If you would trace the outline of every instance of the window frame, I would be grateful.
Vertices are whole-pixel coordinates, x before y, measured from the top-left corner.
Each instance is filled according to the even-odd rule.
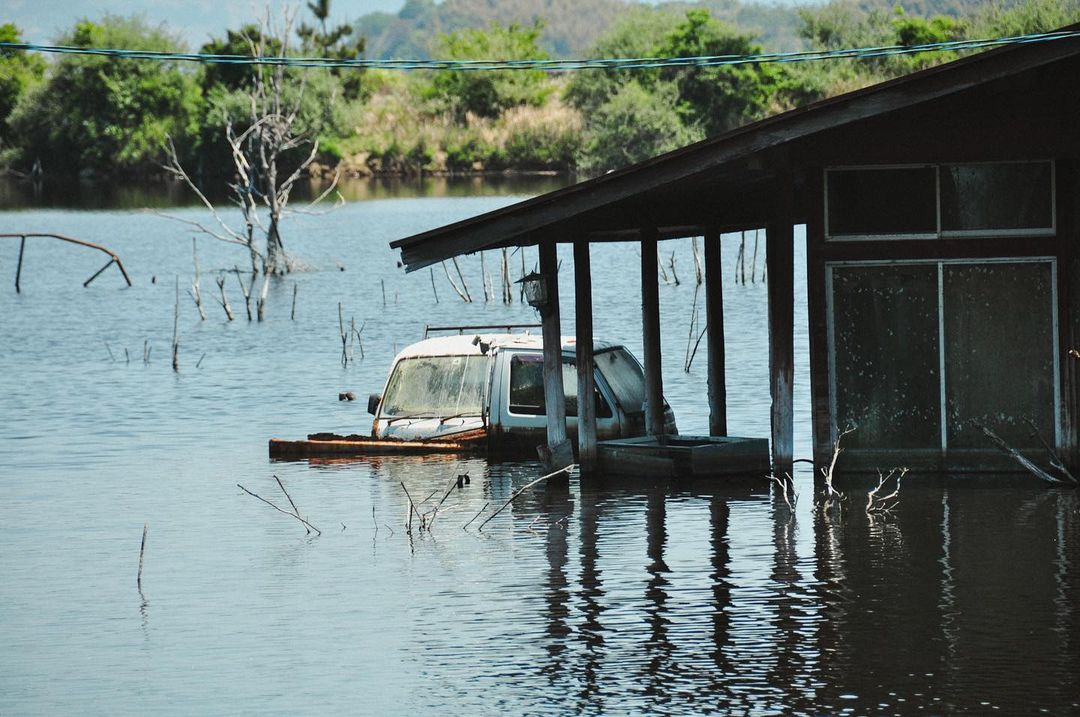
[[[895,164],[866,164],[830,166],[823,169],[823,228],[825,241],[831,243],[872,241],[877,242],[884,241],[962,239],[1001,237],[1055,237],[1057,233],[1057,183],[1056,162],[1051,159],[1026,159],[1018,160]],[[1007,164],[1048,164],[1050,168],[1050,227],[1008,229],[981,229],[959,230],[942,228],[942,206],[941,171],[943,167],[964,166],[1006,165]],[[927,169],[934,169],[935,194],[936,231],[932,232],[831,234],[829,204],[829,173],[845,171],[882,171],[904,169]]]
[[[1055,445],[1062,445],[1062,393],[1061,374],[1058,258],[1052,255],[1036,256],[936,259],[880,260],[853,260],[825,262],[826,335],[827,347],[829,419],[830,440],[835,443],[839,435],[837,423],[837,399],[835,301],[833,275],[834,269],[904,265],[919,265],[937,268],[937,315],[939,338],[938,346],[939,372],[940,430],[939,452],[943,457],[949,454],[948,436],[946,355],[943,276],[945,265],[1009,264],[1048,264],[1051,272],[1051,313],[1054,403],[1052,411],[1054,417],[1053,436]]]
[[[507,416],[517,419],[546,419],[546,411],[541,413],[520,413],[512,410],[513,404],[510,395],[512,384],[511,377],[514,359],[519,356],[534,356],[539,358],[539,362],[542,366],[543,354],[539,351],[511,349],[506,361],[503,395],[505,400],[503,409]],[[610,389],[598,370],[594,366],[594,386],[597,393],[607,407],[607,413],[597,412],[596,416],[597,420],[616,420],[618,416],[617,402],[613,401]],[[575,357],[564,354],[560,357],[564,372],[566,366],[570,365],[576,369]],[[567,413],[567,419],[578,420],[578,414]],[[566,389],[564,384],[564,393]]]

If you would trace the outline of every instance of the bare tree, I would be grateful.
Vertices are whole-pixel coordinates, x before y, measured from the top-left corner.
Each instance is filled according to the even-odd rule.
[[[171,138],[167,139],[167,162],[163,167],[190,188],[213,215],[216,227],[178,217],[172,217],[220,240],[245,246],[248,250],[253,272],[261,269],[267,274],[285,274],[292,268],[281,236],[281,222],[289,212],[288,207],[293,188],[317,156],[319,145],[298,123],[307,77],[301,74],[298,87],[286,73],[286,66],[281,63],[253,63],[251,82],[246,98],[249,113],[240,132],[231,118],[227,118],[225,133],[235,171],[234,181],[229,184],[232,202],[240,209],[243,225],[235,228],[225,220],[183,167]],[[296,8],[285,8],[277,21],[267,7],[258,32],[245,35],[252,57],[285,56],[289,54]],[[308,206],[314,206],[336,191],[338,177],[336,173],[329,187]],[[306,146],[311,149],[297,161],[296,151]],[[264,239],[262,251],[257,246],[260,237]]]

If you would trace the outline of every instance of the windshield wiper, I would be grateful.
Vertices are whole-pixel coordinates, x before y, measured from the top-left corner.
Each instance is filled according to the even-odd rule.
[[[440,418],[440,425],[445,424],[449,420],[469,416],[475,416],[482,417],[482,414],[474,411],[470,411],[451,415]]]
[[[421,414],[415,414],[411,415],[408,415],[392,417],[385,420],[386,424],[388,425],[400,420],[420,419],[427,418],[436,418],[436,416]]]

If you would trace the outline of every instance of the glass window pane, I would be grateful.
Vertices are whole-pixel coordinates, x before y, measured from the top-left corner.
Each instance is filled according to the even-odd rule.
[[[1052,227],[1052,197],[1051,164],[1047,162],[947,165],[941,168],[941,198],[942,230],[949,231],[1005,230],[1012,229],[1048,229]]]
[[[891,234],[933,234],[937,233],[936,174],[933,167],[828,170],[827,174],[828,194],[828,236]]]
[[[514,354],[510,361],[509,412],[521,415],[546,415],[546,403],[543,382],[543,356],[539,354]],[[563,379],[566,416],[571,417],[577,416],[577,378],[576,363],[563,359]],[[595,388],[596,414],[598,418],[609,418],[613,415],[610,408]]]
[[[625,413],[630,416],[644,414],[645,392],[643,370],[638,362],[623,347],[597,353],[594,360],[598,369],[615,395],[615,399]]]
[[[840,431],[856,425],[858,428],[843,440],[848,448],[883,449],[940,449],[940,403],[937,265],[896,265],[832,268],[835,373],[836,425]]]
[[[1047,441],[1054,443],[1054,358],[1052,273],[1049,262],[969,265],[945,265],[943,276],[946,348],[945,355],[946,401],[949,449],[993,449],[977,426],[983,423],[1016,448],[1038,448],[1025,419],[1034,421]]]
[[[398,363],[389,381],[382,403],[381,412],[382,416],[445,416],[463,414],[481,414],[490,363],[488,356],[451,356],[423,357],[404,359]]]

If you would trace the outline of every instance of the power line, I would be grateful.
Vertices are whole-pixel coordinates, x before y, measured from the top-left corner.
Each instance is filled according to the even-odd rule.
[[[546,72],[562,72],[592,69],[608,69],[625,70],[670,67],[705,67],[773,63],[788,63],[842,59],[858,59],[935,52],[954,52],[1012,45],[1047,42],[1080,37],[1080,29],[985,39],[949,41],[906,46],[899,45],[812,51],[761,53],[745,55],[713,55],[686,57],[663,57],[524,60],[380,60],[277,56],[252,56],[229,54],[189,53],[0,42],[0,51],[21,51],[63,55],[102,56],[121,59],[232,65],[259,65],[312,68],[386,69],[407,71],[422,70],[488,71],[493,70],[538,70]]]

